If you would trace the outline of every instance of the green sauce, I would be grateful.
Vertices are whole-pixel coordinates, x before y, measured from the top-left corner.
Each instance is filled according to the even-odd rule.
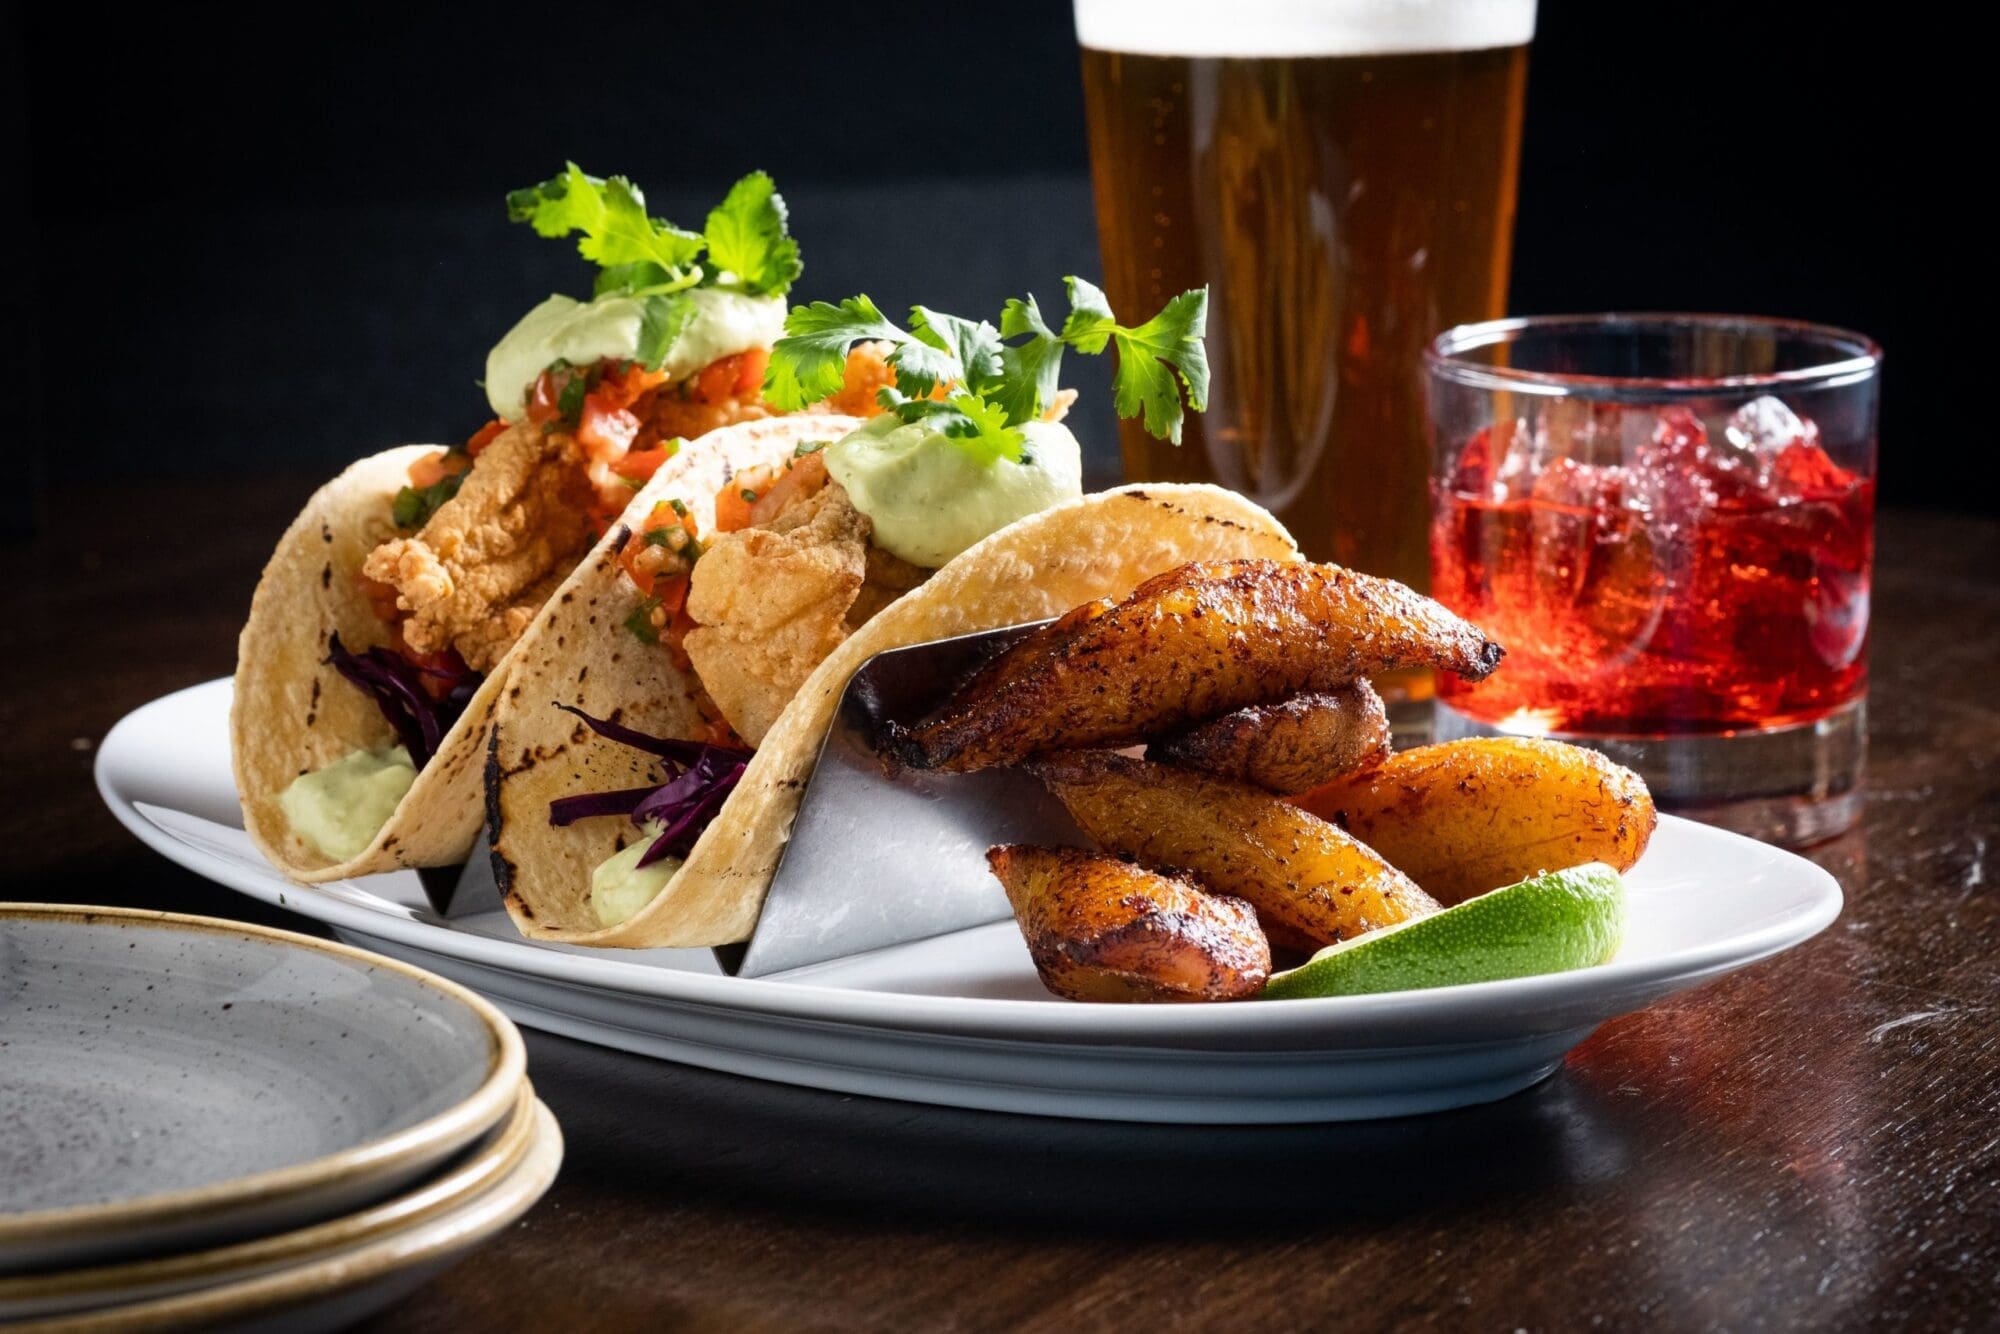
[[[584,304],[564,295],[553,295],[525,315],[488,354],[485,385],[492,411],[505,420],[518,421],[525,415],[528,398],[542,372],[559,361],[584,367],[601,360],[634,360],[643,316],[643,302],[633,297],[608,295]],[[686,293],[699,311],[669,351],[662,366],[669,382],[679,381],[717,360],[774,342],[783,332],[785,303],[780,297],[754,297],[706,287]]]
[[[608,928],[629,919],[651,902],[682,865],[684,858],[666,857],[643,868],[636,864],[663,828],[658,822],[648,822],[637,841],[608,858],[592,872],[590,902],[600,926]]]
[[[276,798],[292,830],[324,856],[343,862],[367,850],[416,778],[416,769],[404,747],[393,747],[357,750],[330,765],[297,778]]]
[[[920,567],[936,568],[1011,522],[1081,495],[1081,458],[1079,445],[1066,426],[1033,421],[1020,427],[1027,439],[1022,462],[978,463],[941,434],[884,414],[825,448],[828,473],[845,488],[854,506],[873,520],[875,545]]]

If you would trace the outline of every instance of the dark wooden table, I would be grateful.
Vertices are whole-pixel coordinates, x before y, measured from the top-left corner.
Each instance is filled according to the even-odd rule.
[[[389,1329],[538,1328],[1390,1328],[1982,1329],[2000,1319],[2000,696],[2000,523],[1893,514],[1882,525],[1874,646],[1872,790],[1865,827],[1813,852],[1849,895],[1842,919],[1803,949],[1603,1027],[1539,1087],[1488,1107],[1395,1122],[1269,1129],[1126,1126],[1002,1117],[815,1093],[660,1064],[529,1032],[530,1073],[569,1137],[562,1178],[532,1215],[381,1321]],[[310,487],[305,481],[120,490],[53,498],[64,525],[30,546],[1,549],[0,716],[14,759],[0,774],[0,897],[146,906],[315,928],[182,873],[129,838],[102,808],[89,778],[95,742],[121,714],[160,693],[231,671],[236,630],[268,544]]]

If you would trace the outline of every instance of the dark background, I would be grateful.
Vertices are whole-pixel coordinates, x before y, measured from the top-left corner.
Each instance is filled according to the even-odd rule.
[[[790,199],[808,266],[798,297],[870,292],[888,310],[913,301],[983,313],[1026,286],[1052,297],[1064,272],[1098,272],[1073,30],[1064,0],[994,6],[717,8],[658,5],[627,11],[499,5],[447,15],[386,8],[154,12],[110,23],[93,7],[5,12],[1,146],[27,196],[11,210],[28,270],[6,286],[13,381],[28,388],[14,440],[49,495],[110,473],[189,477],[253,468],[317,475],[389,443],[460,438],[485,415],[474,381],[497,334],[550,290],[584,291],[589,270],[566,248],[504,222],[501,194],[549,175],[566,158],[638,179],[657,212],[695,224],[728,180],[754,164],[771,170]],[[1855,327],[1885,344],[1883,500],[1995,513],[1994,487],[1944,466],[1964,440],[1966,327],[1915,293],[1971,284],[1986,232],[1938,143],[1985,121],[1955,119],[1932,99],[1971,96],[1969,44],[1942,42],[1907,61],[1895,13],[1856,25],[1819,6],[1623,6],[1544,0],[1531,70],[1513,293],[1515,312],[1662,308],[1783,314]],[[1085,373],[1084,437],[1098,481],[1115,465],[1107,409]]]

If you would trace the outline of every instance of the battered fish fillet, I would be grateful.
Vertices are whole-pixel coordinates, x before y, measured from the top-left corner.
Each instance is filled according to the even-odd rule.
[[[808,676],[848,635],[847,617],[866,579],[871,521],[851,504],[844,489],[833,483],[782,514],[769,525],[717,535],[693,568],[686,610],[699,625],[685,636],[684,647],[699,677],[725,719],[750,746],[757,746]]]
[[[1146,758],[1249,783],[1279,794],[1304,793],[1357,768],[1380,762],[1390,751],[1390,730],[1383,702],[1366,680],[1333,692],[1298,696],[1279,704],[1242,709],[1148,746]]]
[[[988,850],[988,864],[1005,889],[1042,981],[1056,995],[1078,1001],[1215,1001],[1253,996],[1262,989],[1271,968],[1270,948],[1251,905],[1237,898],[1210,894],[1183,877],[1158,874],[1105,855],[1074,849],[1007,845]]]
[[[474,671],[490,672],[528,627],[538,609],[589,548],[594,537],[588,519],[594,495],[574,439],[524,422],[509,428],[484,449],[455,496],[443,504],[415,536],[390,540],[372,551],[363,565],[364,577],[395,588],[398,608],[409,614],[402,624],[403,639],[419,655],[454,649]]]
[[[884,753],[908,768],[962,772],[1019,762],[1040,752],[1069,748],[1130,745],[1252,706],[1272,704],[1302,693],[1331,691],[1370,676],[1405,667],[1434,666],[1476,681],[1494,670],[1504,651],[1478,629],[1404,585],[1330,565],[1246,559],[1185,565],[1149,580],[1120,604],[1090,603],[1021,640],[974,677],[933,719],[913,728],[885,728]]]

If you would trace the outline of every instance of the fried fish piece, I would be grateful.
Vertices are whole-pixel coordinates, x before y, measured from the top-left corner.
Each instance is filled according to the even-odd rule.
[[[1301,693],[1328,691],[1392,669],[1432,665],[1477,680],[1494,669],[1504,651],[1475,627],[1404,585],[1329,565],[1261,560],[1186,564],[1147,581],[1116,605],[1091,604],[1022,639],[973,677],[931,720],[911,728],[885,727],[883,745],[893,764],[958,772],[1014,763],[1044,751],[1093,746],[1123,746],[1255,705],[1275,703]]]
[[[1299,798],[1300,804],[1365,841],[1442,903],[1450,905],[1546,871],[1597,861],[1624,872],[1640,859],[1658,819],[1644,780],[1597,752],[1545,738],[1469,738],[1399,752],[1375,768],[1342,777]]]
[[[1390,731],[1384,704],[1372,687],[1364,681],[1336,691],[1297,696],[1280,704],[1245,708],[1148,746],[1148,759],[1247,783],[1281,794],[1303,793],[1352,770],[1376,763],[1389,754]]]
[[[595,540],[588,517],[595,498],[574,439],[523,421],[489,443],[455,495],[443,503],[415,535],[389,540],[370,553],[361,568],[365,578],[396,589],[396,606],[409,614],[400,627],[405,641],[418,655],[454,649],[473,670],[489,673],[529,626],[537,611]]]
[[[1118,859],[1078,849],[1006,845],[988,850],[988,864],[1004,887],[1043,983],[1058,996],[1079,1001],[1212,1001],[1249,997],[1261,990],[1271,971],[1270,949],[1250,905],[1236,898],[1207,894],[1186,879],[1153,873]]]
[[[848,613],[863,589],[868,570],[867,551],[872,525],[836,483],[784,512],[767,527],[750,527],[716,536],[693,567],[686,610],[699,625],[687,633],[683,646],[700,680],[727,722],[749,744],[757,746],[809,675],[849,633]]]
[[[1438,911],[1440,905],[1397,869],[1356,838],[1286,800],[1242,784],[1107,751],[1086,751],[1049,756],[1029,766],[1064,804],[1083,832],[1104,848],[1149,866],[1187,872],[1215,892],[1242,897],[1254,906],[1273,943],[1308,950]]]

